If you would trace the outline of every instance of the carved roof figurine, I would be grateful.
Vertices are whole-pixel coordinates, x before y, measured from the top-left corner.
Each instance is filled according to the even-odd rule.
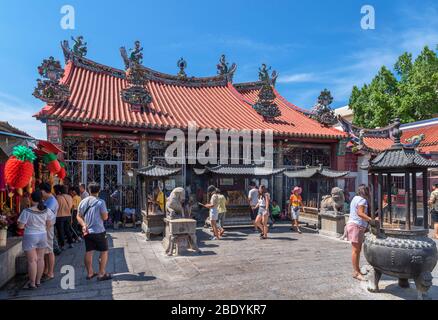
[[[313,113],[312,117],[319,122],[325,126],[331,126],[337,123],[337,118],[334,112],[329,105],[333,102],[333,98],[329,90],[324,89],[321,93],[316,104],[313,109]]]
[[[237,68],[237,64],[233,63],[230,68],[228,61],[227,63],[226,58],[224,54],[222,54],[218,64],[217,65],[217,73],[220,75],[226,76],[226,78],[228,82],[232,82],[234,73]]]
[[[72,52],[76,55],[80,56],[81,57],[85,57],[87,54],[87,43],[85,42],[83,42],[83,36],[78,36],[76,39],[72,37],[71,38],[74,42],[75,43],[73,47]]]
[[[268,73],[271,68],[272,67],[267,68],[267,65],[263,63],[261,67],[260,69],[259,67],[259,80],[265,82],[269,83],[270,81],[269,73]]]
[[[187,78],[187,73],[186,75],[185,68],[187,67],[187,63],[182,57],[178,60],[177,65],[177,67],[180,69],[178,73],[178,77],[183,78]]]
[[[425,138],[425,134],[419,134],[421,135],[416,135],[409,138],[405,140],[408,143],[404,145],[407,147],[416,148],[417,148]]]
[[[267,68],[266,64],[262,64],[261,68],[259,68],[259,78],[263,83],[259,93],[257,102],[253,107],[256,111],[266,119],[271,120],[277,117],[281,116],[281,112],[277,105],[274,102],[276,97],[272,86],[272,82],[267,71],[271,70]],[[277,76],[276,71],[273,75]]]
[[[43,60],[42,64],[38,67],[38,71],[41,77],[47,79],[37,79],[37,85],[34,90],[33,95],[37,98],[49,104],[54,104],[66,100],[70,95],[70,91],[68,86],[59,82],[64,75],[64,70],[61,66],[60,62],[56,60],[52,56],[47,59]]]
[[[219,64],[217,65],[218,73],[219,74],[221,75],[226,74],[229,72],[228,62],[226,62],[226,58],[224,54],[222,54],[219,61]]]
[[[143,47],[141,47],[141,45],[140,41],[136,40],[134,46],[135,44],[135,48],[134,49],[130,49],[130,54],[129,58],[131,62],[136,64],[141,65],[143,60],[143,55],[142,50],[143,52]]]

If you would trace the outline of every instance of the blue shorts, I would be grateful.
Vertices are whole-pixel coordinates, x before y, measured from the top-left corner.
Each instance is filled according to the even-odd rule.
[[[258,212],[257,214],[262,216],[267,215],[268,215],[268,211],[265,209],[267,208],[259,207]]]

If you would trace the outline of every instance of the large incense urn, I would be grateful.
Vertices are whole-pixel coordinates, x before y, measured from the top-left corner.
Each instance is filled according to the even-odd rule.
[[[364,245],[364,255],[373,269],[369,277],[368,290],[374,292],[378,291],[378,284],[382,274],[386,274],[398,278],[400,287],[409,287],[408,279],[414,279],[420,299],[424,298],[432,283],[432,272],[436,265],[438,256],[436,244],[433,240],[428,238],[429,225],[428,220],[428,168],[438,168],[438,162],[425,158],[419,153],[414,145],[405,145],[401,143],[400,119],[396,119],[395,123],[387,129],[388,136],[392,136],[394,140],[393,146],[379,154],[361,169],[368,169],[370,185],[369,210],[373,221],[371,231],[366,237]],[[404,175],[404,196],[403,217],[394,216],[392,190],[393,175]],[[421,195],[423,216],[420,220],[418,207],[420,195],[417,191],[420,174],[422,179],[422,191]],[[376,220],[376,214],[380,217]]]
[[[368,278],[368,290],[372,292],[378,292],[379,288],[378,285],[382,274],[384,274],[395,277],[399,279],[399,285],[404,288],[409,287],[408,279],[413,279],[415,283],[420,299],[425,297],[427,292],[432,285],[432,272],[436,265],[438,260],[438,253],[436,243],[427,236],[428,230],[422,228],[415,230],[398,230],[394,229],[374,232],[368,234],[365,239],[364,246],[364,254],[368,262],[373,268]]]

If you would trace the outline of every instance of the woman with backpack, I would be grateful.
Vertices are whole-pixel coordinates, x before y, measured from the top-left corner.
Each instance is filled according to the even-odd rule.
[[[19,229],[24,229],[24,234],[22,244],[23,250],[26,254],[28,266],[28,272],[29,282],[25,288],[28,289],[36,289],[40,284],[44,269],[44,255],[48,247],[47,234],[47,229],[51,227],[51,220],[53,216],[53,212],[44,205],[42,195],[40,191],[36,191],[31,194],[31,207],[23,210],[18,219],[18,225]]]

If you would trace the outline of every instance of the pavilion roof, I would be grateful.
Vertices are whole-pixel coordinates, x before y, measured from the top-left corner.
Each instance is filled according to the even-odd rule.
[[[151,165],[137,170],[137,173],[140,175],[151,178],[158,178],[167,177],[175,175],[181,171],[181,168],[169,168],[155,165]]]
[[[417,169],[438,168],[438,162],[433,161],[425,158],[418,153],[414,148],[409,148],[405,147],[401,145],[396,145],[386,150],[381,153],[375,158],[371,160],[369,166],[363,167],[363,169],[378,170],[398,170],[403,171],[406,169]]]
[[[287,171],[283,174],[290,178],[312,178],[317,177],[332,178],[334,179],[344,177],[348,175],[350,171],[337,171],[325,168],[321,166],[316,166],[318,167],[307,167],[304,169],[293,171]]]
[[[227,175],[250,176],[270,176],[282,173],[286,169],[274,169],[266,168],[261,166],[253,165],[220,165],[213,167],[206,167],[203,169],[195,169],[195,173],[199,175],[204,174],[208,172],[219,175]]]
[[[102,65],[88,59],[76,56],[63,47],[67,62],[62,83],[68,85],[71,94],[67,101],[45,106],[36,116],[40,120],[53,119],[58,120],[66,124],[85,126],[89,125],[138,130],[146,130],[150,129],[165,130],[172,128],[187,129],[189,122],[195,122],[198,128],[249,130],[273,130],[275,136],[337,140],[343,138],[345,134],[335,129],[326,127],[299,111],[278,94],[276,101],[281,112],[281,116],[272,120],[266,120],[253,109],[255,91],[244,91],[240,93],[232,83],[232,74],[227,74],[201,78],[189,77],[182,79],[175,76],[162,73],[143,67],[147,81],[144,86],[153,98],[147,109],[141,112],[132,110],[130,105],[121,99],[121,90],[128,88],[125,71]],[[240,91],[243,86],[236,85]]]

